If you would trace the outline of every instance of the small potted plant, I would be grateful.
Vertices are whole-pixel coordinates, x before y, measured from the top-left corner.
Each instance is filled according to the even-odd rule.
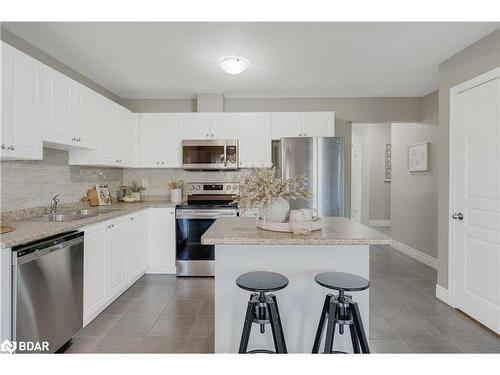
[[[136,181],[133,181],[131,186],[130,189],[132,195],[135,199],[136,201],[140,201],[141,199],[141,191],[145,190],[146,189],[142,186],[138,185]]]
[[[184,181],[178,180],[180,181],[170,181],[168,184],[171,193],[170,196],[170,200],[173,202],[181,202],[182,200],[182,190],[184,185]]]
[[[264,169],[253,169],[240,186],[240,196],[234,201],[243,212],[252,208],[258,208],[260,218],[264,220],[275,222],[287,222],[290,210],[288,199],[301,199],[308,200],[312,199],[312,194],[306,190],[306,186],[307,178],[303,175],[296,176],[285,180],[275,177],[275,168],[268,168]]]

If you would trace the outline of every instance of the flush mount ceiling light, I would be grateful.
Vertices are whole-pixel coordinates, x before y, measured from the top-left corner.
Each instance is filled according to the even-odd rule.
[[[239,74],[246,70],[250,64],[250,62],[247,58],[240,56],[228,56],[222,58],[218,61],[220,68],[227,73],[234,75]]]

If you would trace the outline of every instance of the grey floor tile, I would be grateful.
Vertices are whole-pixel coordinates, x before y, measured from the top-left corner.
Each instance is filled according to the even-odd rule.
[[[214,337],[215,331],[215,324],[214,317],[209,315],[199,315],[195,320],[192,328],[189,334],[190,336],[194,336],[198,337],[203,336]]]
[[[79,332],[78,336],[102,336],[106,334],[122,316],[118,314],[100,314],[91,322]]]
[[[108,337],[137,337],[135,338],[146,336],[150,331],[154,325],[157,318],[145,317],[134,317],[132,318],[122,318],[115,323],[108,331],[106,335]]]
[[[186,353],[200,353],[211,354],[215,352],[215,347],[214,338],[209,336],[200,337],[192,336],[187,339],[183,351]]]
[[[398,334],[380,314],[373,308],[370,312],[369,338],[384,339],[392,338],[390,339],[400,338]]]
[[[107,354],[116,353],[137,353],[141,340],[141,338],[137,337],[121,337],[118,341],[116,337],[106,336],[100,339],[95,345],[91,351],[94,353],[109,353]]]
[[[86,354],[91,353],[99,339],[98,337],[90,337],[76,336],[72,341],[71,346],[67,347],[64,353],[73,354]]]
[[[188,336],[194,324],[194,316],[185,315],[173,316],[162,315],[155,323],[151,329],[148,335],[151,336],[178,337],[184,338]]]
[[[462,353],[463,351],[455,344],[449,340],[419,340],[405,339],[406,342],[411,348],[415,353],[426,353],[430,354],[437,353]]]
[[[176,316],[177,315],[197,315],[200,311],[202,306],[203,300],[194,298],[189,299],[187,298],[172,298],[169,302],[165,309],[163,310],[162,315]]]
[[[414,351],[410,347],[404,340],[398,339],[370,339],[369,341],[370,349],[371,353],[411,353]]]
[[[136,349],[138,353],[183,353],[187,337],[157,337],[149,336],[141,339]]]

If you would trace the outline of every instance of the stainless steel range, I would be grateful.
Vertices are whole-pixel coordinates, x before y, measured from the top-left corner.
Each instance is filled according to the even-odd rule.
[[[239,195],[239,183],[189,183],[187,187],[188,191],[188,198],[187,202],[176,206],[176,238],[177,276],[214,276],[215,250],[214,245],[201,245],[201,236],[219,217],[238,216],[238,208],[230,203]]]

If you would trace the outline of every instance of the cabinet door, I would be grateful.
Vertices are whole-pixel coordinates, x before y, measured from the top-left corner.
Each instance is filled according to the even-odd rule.
[[[35,60],[14,48],[2,42],[1,65],[1,77],[2,81],[1,90],[1,155],[2,159],[18,159],[41,160],[43,156],[42,139],[43,73],[43,65]]]
[[[100,137],[99,147],[100,155],[100,162],[104,165],[117,165],[118,155],[118,146],[116,141],[117,117],[116,105],[110,100],[101,96],[100,121],[100,127],[99,125]]]
[[[108,225],[106,233],[106,246],[109,250],[110,254],[109,255],[110,261],[108,270],[110,278],[110,296],[112,297],[121,292],[128,280],[127,263],[128,247],[128,241],[129,223],[127,218],[120,218]]]
[[[96,136],[96,130],[99,113],[99,95],[92,90],[82,85],[77,83],[75,90],[75,120],[74,133],[75,145],[86,148],[95,149],[97,145]]]
[[[183,139],[190,140],[209,139],[211,135],[211,118],[209,113],[185,113],[183,116]]]
[[[78,143],[74,140],[75,102],[75,82],[66,76],[44,65],[44,105],[43,110],[44,114],[43,141],[60,145],[72,146]]]
[[[148,273],[161,273],[174,274],[176,271],[176,253],[175,230],[175,208],[150,208],[150,217],[149,236],[150,240],[149,247],[149,264]]]
[[[116,129],[116,139],[118,143],[117,157],[118,159],[117,165],[121,167],[128,167],[131,165],[133,157],[133,119],[132,112],[125,108],[119,105],[116,105],[117,126]]]
[[[84,254],[84,322],[88,322],[99,309],[105,305],[108,299],[107,286],[107,273],[108,269],[107,265],[106,238],[106,225],[101,224],[85,229]]]
[[[162,114],[152,113],[142,113],[140,116],[140,168],[157,168],[161,167],[162,156],[162,142],[163,138],[162,127],[163,127],[162,120]]]
[[[128,218],[129,222],[128,241],[128,274],[129,280],[137,277],[146,270],[148,263],[148,244],[149,242],[148,227],[149,220],[148,211],[143,211],[130,215]]]
[[[210,138],[217,139],[237,139],[238,113],[212,113],[211,116],[211,127]]]
[[[240,113],[238,124],[239,152],[239,163],[241,168],[250,168],[269,167],[272,165],[271,156],[271,113]]]
[[[334,112],[302,112],[302,136],[313,137],[321,137],[334,136]]]
[[[163,134],[162,138],[163,142],[163,156],[162,161],[165,167],[174,168],[182,168],[182,143],[183,121],[183,114],[167,113],[163,115]]]
[[[301,112],[274,112],[271,114],[272,122],[272,140],[278,140],[284,137],[297,137],[302,136],[302,125],[301,127],[302,119]]]

